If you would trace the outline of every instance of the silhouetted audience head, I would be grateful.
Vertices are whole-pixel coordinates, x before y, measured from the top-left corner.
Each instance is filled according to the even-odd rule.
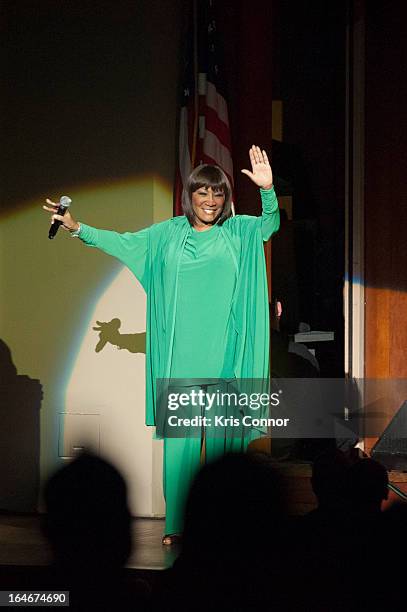
[[[224,456],[218,460],[203,467],[197,476],[191,488],[186,506],[183,553],[188,555],[197,556],[202,560],[215,556],[219,558],[229,555],[236,559],[236,550],[240,550],[240,556],[263,539],[266,533],[270,532],[270,525],[274,525],[284,516],[284,506],[280,478],[269,458],[262,454],[242,454],[232,453]]]
[[[108,462],[89,453],[84,453],[53,475],[46,485],[44,493],[47,513],[44,522],[44,530],[53,548],[56,564],[65,567],[73,573],[79,574],[82,570],[99,572],[121,568],[126,561],[131,549],[130,515],[127,503],[127,494],[125,481],[116,469]]]
[[[392,504],[384,513],[385,523],[388,528],[391,545],[396,541],[399,546],[404,549],[407,542],[407,501],[399,501]],[[403,570],[404,572],[404,564],[402,564]]]
[[[388,476],[386,468],[378,462],[369,458],[359,459],[350,469],[348,482],[349,488],[349,494],[352,505],[355,509],[365,511],[380,511],[382,502],[388,498]]]
[[[17,369],[12,360],[11,352],[7,344],[0,338],[0,359],[1,381],[1,385],[13,379],[17,376]]]
[[[201,469],[191,487],[186,506],[183,540],[181,553],[157,597],[155,610],[177,612],[193,609],[200,612],[211,606],[216,609],[239,610],[269,609],[271,596],[275,591],[270,589],[270,567],[279,556],[273,567],[281,565],[281,556],[285,517],[280,477],[268,455],[257,453],[242,454],[232,453],[206,465]]]
[[[311,482],[313,490],[317,498],[320,507],[333,507],[340,506],[346,501],[347,495],[347,480],[350,463],[348,459],[344,453],[338,449],[330,449],[320,454],[315,460],[313,464]]]

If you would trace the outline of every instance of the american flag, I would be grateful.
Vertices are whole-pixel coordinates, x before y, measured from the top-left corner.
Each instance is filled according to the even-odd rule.
[[[181,197],[183,186],[192,169],[202,163],[217,164],[227,174],[233,188],[233,167],[227,105],[217,57],[217,31],[214,13],[214,0],[192,0],[190,8],[189,24],[185,43],[183,80],[179,122],[179,153],[174,194],[174,215],[182,215]]]

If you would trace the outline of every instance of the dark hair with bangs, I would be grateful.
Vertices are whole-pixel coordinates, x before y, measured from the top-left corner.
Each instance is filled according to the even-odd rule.
[[[222,212],[216,223],[221,226],[228,218],[232,216],[232,189],[228,178],[224,171],[219,166],[203,164],[196,167],[189,176],[183,190],[182,197],[182,206],[184,214],[188,219],[191,225],[194,225],[195,219],[195,213],[192,206],[192,194],[200,188],[207,188],[211,187],[214,192],[224,192],[225,200]]]

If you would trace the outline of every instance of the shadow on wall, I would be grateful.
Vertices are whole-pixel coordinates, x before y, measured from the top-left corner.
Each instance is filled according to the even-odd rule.
[[[111,344],[115,346],[119,349],[125,349],[132,353],[145,353],[146,333],[122,334],[119,330],[121,326],[121,322],[119,318],[115,318],[108,322],[96,321],[97,326],[92,327],[94,330],[99,332],[99,341],[95,348],[95,352],[100,352],[104,348],[106,344]]]
[[[39,489],[40,426],[40,411],[43,394],[41,382],[26,375],[17,375],[17,369],[12,360],[11,351],[5,342],[0,339],[0,487],[0,510],[16,512],[36,512]]]

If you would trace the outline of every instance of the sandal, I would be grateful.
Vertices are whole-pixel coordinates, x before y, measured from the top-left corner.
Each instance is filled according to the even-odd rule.
[[[169,546],[174,544],[178,544],[180,543],[182,539],[182,535],[180,534],[167,534],[163,536],[162,540],[162,544],[166,546]]]

